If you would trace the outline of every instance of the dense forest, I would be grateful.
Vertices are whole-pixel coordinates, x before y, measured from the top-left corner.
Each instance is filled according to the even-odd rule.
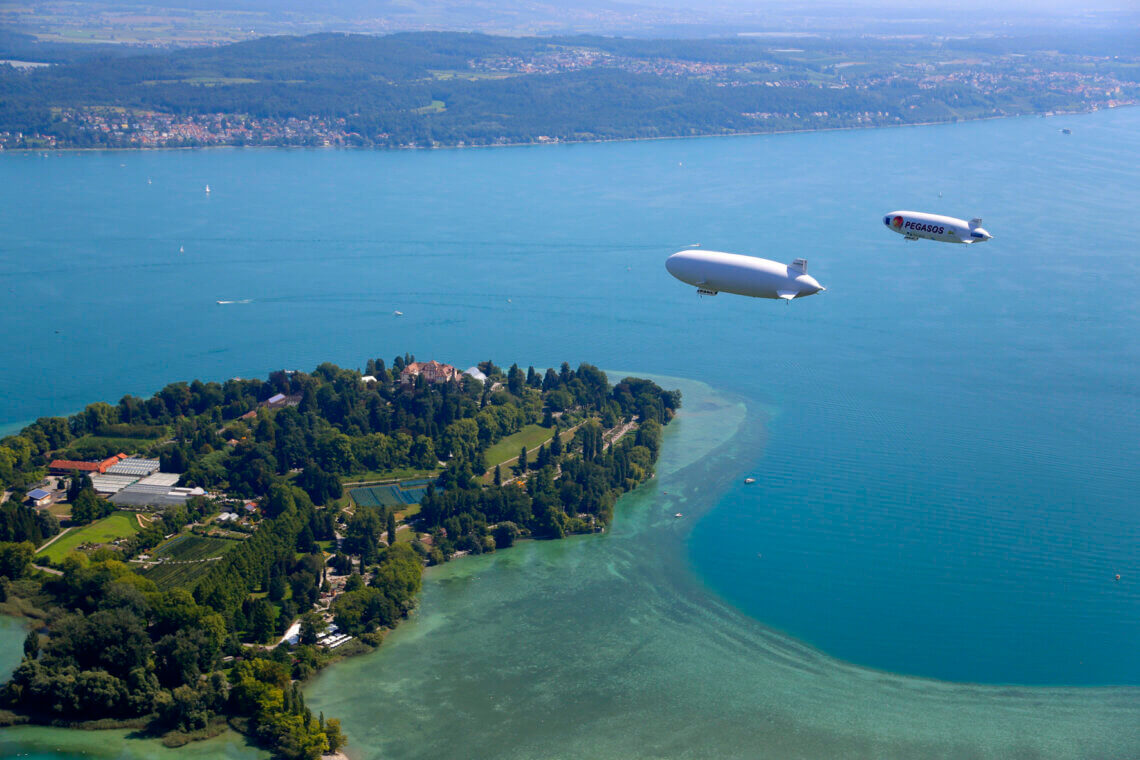
[[[619,495],[652,477],[665,426],[681,403],[679,393],[633,377],[611,385],[604,373],[589,364],[539,370],[480,363],[485,382],[466,375],[434,384],[404,370],[415,358],[400,355],[391,364],[369,359],[365,373],[323,364],[312,373],[275,371],[267,380],[173,383],[147,399],[126,395],[118,404],[94,403],[69,418],[44,418],[0,442],[0,483],[13,494],[0,508],[0,609],[32,619],[23,661],[0,693],[0,723],[82,721],[92,726],[133,725],[163,736],[170,745],[216,734],[229,724],[285,758],[314,758],[345,743],[338,722],[310,712],[297,684],[340,655],[373,647],[413,608],[424,568],[459,554],[496,551],[523,537],[550,538],[605,529]],[[59,530],[59,521],[45,510],[20,504],[23,489],[42,483],[50,459],[102,458],[134,441],[133,453],[159,457],[164,471],[180,473],[185,483],[209,490],[182,505],[147,515],[148,525],[120,543],[70,553],[54,563],[36,549]],[[191,579],[173,583],[137,557],[171,536],[204,536],[220,512],[242,502],[257,504],[256,515],[227,530],[228,550]],[[416,472],[431,479],[418,513],[398,526],[395,508],[356,505],[344,495],[343,480],[355,476],[375,479],[396,472]],[[72,525],[101,520],[112,510],[85,475],[66,477]],[[550,430],[547,441],[489,469],[486,456],[495,444],[526,429]],[[330,625],[355,644],[335,653],[327,645]],[[300,625],[295,645],[281,639],[292,625]]]
[[[82,56],[43,51],[61,63],[27,72],[0,65],[0,133],[48,136],[60,146],[275,144],[423,146],[695,135],[774,130],[900,124],[1095,107],[1134,100],[1140,92],[1136,44],[1119,37],[1106,38],[1116,56],[1091,58],[1079,49],[1061,56],[1048,39],[984,40],[802,38],[792,48],[783,43],[752,38],[696,40],[638,40],[596,37],[517,38],[455,33],[408,33],[379,37],[335,34],[266,38],[219,47],[127,55],[120,51]],[[319,125],[299,130],[289,119],[319,121]],[[196,129],[178,131],[165,118]]]

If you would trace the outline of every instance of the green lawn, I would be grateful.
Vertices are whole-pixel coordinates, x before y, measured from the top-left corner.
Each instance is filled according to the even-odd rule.
[[[418,503],[414,503],[401,508],[396,513],[396,519],[405,521],[413,517],[419,513],[421,509],[421,505]]]
[[[50,505],[45,509],[56,517],[60,517],[66,515],[70,515],[71,509],[70,503],[64,502],[58,502]]]
[[[486,450],[485,459],[488,468],[493,470],[495,466],[516,458],[519,454],[521,448],[525,445],[528,450],[533,449],[552,437],[554,429],[534,424],[528,425],[518,432],[506,437]]]
[[[383,471],[373,471],[343,476],[343,485],[349,487],[356,485],[381,481],[409,480],[418,479],[434,479],[440,474],[440,470],[436,468],[424,470],[420,469],[405,468]]]
[[[109,516],[88,525],[73,529],[36,556],[49,559],[54,562],[60,561],[68,554],[83,544],[91,544],[108,543],[114,539],[132,535],[140,531],[134,513],[119,511]]]

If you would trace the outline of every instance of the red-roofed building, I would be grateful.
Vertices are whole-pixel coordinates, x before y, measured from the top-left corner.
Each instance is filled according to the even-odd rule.
[[[458,382],[463,373],[455,367],[432,360],[426,363],[414,362],[407,365],[401,372],[400,380],[402,384],[410,384],[414,382],[417,376],[423,375],[426,382],[433,384],[448,382]]]
[[[58,475],[65,475],[75,472],[94,474],[94,473],[103,474],[111,467],[126,458],[126,454],[118,454],[100,462],[90,461],[54,460],[49,465],[50,473]]]

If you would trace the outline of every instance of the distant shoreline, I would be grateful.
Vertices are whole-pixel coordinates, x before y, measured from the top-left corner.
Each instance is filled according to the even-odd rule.
[[[1120,103],[1113,106],[1076,111],[988,116],[950,120],[861,126],[817,127],[796,129],[745,131],[689,135],[665,135],[649,137],[623,137],[575,140],[522,141],[484,145],[467,145],[403,146],[391,147],[378,145],[364,146],[315,146],[266,144],[256,145],[242,145],[222,144],[195,146],[162,146],[148,147],[140,146],[7,148],[0,153],[87,152],[132,152],[185,151],[226,149],[332,151],[429,151],[510,148],[515,147],[545,147],[561,145],[573,145],[764,136],[906,128],[913,127],[944,126],[988,121],[1027,118],[1048,118],[1087,115],[1100,112],[1140,106],[1138,103]]]

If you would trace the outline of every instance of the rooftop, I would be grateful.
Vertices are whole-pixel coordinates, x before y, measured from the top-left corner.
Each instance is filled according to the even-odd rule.
[[[141,477],[149,475],[157,471],[160,466],[159,460],[155,459],[127,458],[111,466],[104,471],[108,474],[117,475],[132,475],[137,477]]]

